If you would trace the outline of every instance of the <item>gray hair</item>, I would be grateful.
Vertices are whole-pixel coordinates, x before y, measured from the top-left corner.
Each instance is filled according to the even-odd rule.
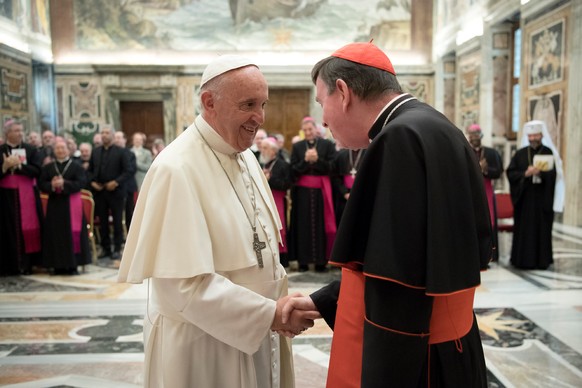
[[[111,124],[105,124],[100,128],[99,132],[100,134],[103,130],[104,129],[110,129],[112,134],[116,132],[116,131],[113,125]]]
[[[394,93],[402,94],[402,89],[395,75],[383,70],[336,57],[330,56],[319,61],[312,70],[311,75],[314,85],[319,77],[326,86],[330,95],[336,90],[336,81],[341,78],[354,93],[358,97],[365,101],[371,100]]]
[[[3,129],[3,133],[5,137],[11,129],[15,125],[23,125],[23,124],[20,120],[12,118],[13,119],[8,119],[8,120],[4,122]]]

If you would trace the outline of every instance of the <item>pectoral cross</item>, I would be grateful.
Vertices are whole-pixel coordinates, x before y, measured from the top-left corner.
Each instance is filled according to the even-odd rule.
[[[350,171],[350,173],[353,179],[354,177],[355,179],[356,173],[357,175],[357,170],[354,168],[353,167]]]
[[[255,252],[257,259],[259,267],[259,268],[263,268],[264,267],[262,255],[261,250],[266,248],[266,243],[259,240],[258,234],[255,232],[253,236],[254,241],[253,242],[253,248]]]

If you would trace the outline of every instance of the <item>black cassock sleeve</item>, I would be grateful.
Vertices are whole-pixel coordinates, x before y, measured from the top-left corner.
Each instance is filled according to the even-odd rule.
[[[337,308],[337,304],[341,282],[339,280],[332,282],[311,294],[310,296],[323,318],[333,331],[334,328],[335,320]]]

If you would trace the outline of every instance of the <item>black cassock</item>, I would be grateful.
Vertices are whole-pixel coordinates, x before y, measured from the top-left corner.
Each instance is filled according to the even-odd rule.
[[[289,260],[298,260],[301,266],[311,263],[321,266],[327,264],[326,245],[326,235],[324,223],[324,208],[322,190],[295,185],[291,189],[291,196],[292,204],[290,226],[288,236]],[[335,156],[335,145],[330,141],[323,139],[317,139],[312,147],[306,140],[300,141],[294,144],[292,149],[291,162],[292,175],[295,182],[303,175],[310,175],[330,177]],[[314,163],[308,163],[304,160],[307,149],[315,147],[318,154],[318,161]]]
[[[81,165],[71,160],[61,163],[56,161],[43,166],[39,183],[40,190],[49,194],[44,222],[43,249],[43,263],[45,267],[54,269],[56,273],[72,273],[76,270],[78,265],[83,265],[91,262],[89,242],[86,227],[87,220],[83,217],[80,238],[80,252],[75,253],[73,247],[73,235],[72,231],[69,199],[71,194],[78,193],[86,186],[87,180],[86,172]],[[52,178],[61,173],[65,181],[63,190],[59,192],[53,192],[51,185]]]
[[[515,267],[525,269],[546,269],[553,262],[552,249],[552,239],[551,235],[554,215],[553,206],[556,177],[556,172],[555,168],[549,171],[540,173],[541,182],[535,184],[532,177],[525,177],[525,173],[535,154],[546,155],[552,155],[551,149],[542,145],[537,151],[528,146],[518,150],[512,159],[506,173],[510,184],[511,196],[514,209],[514,221],[513,240],[510,261]]]
[[[361,387],[483,387],[487,386],[485,364],[477,322],[473,319],[470,300],[468,333],[458,339],[430,344],[429,335],[434,301],[476,288],[480,283],[480,271],[486,268],[491,256],[491,228],[482,175],[471,148],[460,130],[436,110],[408,95],[401,95],[379,117],[369,132],[372,141],[367,150],[353,187],[341,221],[330,261],[345,268],[341,287],[346,283],[347,269],[362,274],[364,281],[362,301],[347,307],[364,311],[361,361],[354,354],[341,366],[348,370],[353,365],[361,366]],[[332,283],[311,296],[325,320],[335,329],[330,366],[331,373],[339,320],[344,321],[341,311],[342,297],[338,298],[338,283]]]
[[[279,213],[282,225],[281,235],[283,245],[281,246],[279,251],[281,264],[285,267],[289,266],[287,243],[287,208],[288,208],[286,192],[291,186],[291,169],[289,164],[281,157],[278,154],[274,159],[263,166],[263,170],[269,173],[269,177],[268,182],[273,194]]]

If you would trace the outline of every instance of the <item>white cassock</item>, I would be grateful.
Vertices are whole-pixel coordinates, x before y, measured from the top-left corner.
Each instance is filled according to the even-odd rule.
[[[279,261],[280,221],[268,184],[252,151],[236,153],[199,115],[194,122],[155,159],[145,178],[138,200],[125,247],[119,273],[119,282],[139,283],[151,277],[151,296],[148,302],[148,312],[144,318],[145,386],[158,388],[203,387],[294,387],[291,345],[288,339],[270,331],[276,308],[276,299],[287,294],[287,276]],[[261,251],[264,267],[260,269],[253,245],[253,231],[245,213],[253,217],[251,197],[254,193],[257,209],[256,228],[260,241],[266,242],[266,248]],[[235,192],[212,150],[216,154],[235,188]]]

